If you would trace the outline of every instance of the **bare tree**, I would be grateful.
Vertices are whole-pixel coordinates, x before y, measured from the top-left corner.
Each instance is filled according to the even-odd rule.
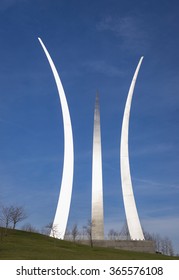
[[[154,240],[154,235],[148,232],[143,230],[145,240]]]
[[[8,207],[2,206],[1,209],[1,215],[0,217],[1,223],[6,229],[10,226],[9,225],[12,221],[12,213],[14,208],[12,207],[14,206],[10,206]]]
[[[71,231],[68,229],[66,229],[64,239],[67,240],[71,240]]]
[[[86,234],[90,242],[90,246],[93,247],[92,231],[92,229],[95,225],[94,221],[88,220],[86,227],[85,225],[84,227]]]
[[[24,225],[23,225],[21,229],[28,232],[34,232],[38,233],[39,232],[38,229],[37,229],[29,223],[28,223]]]
[[[161,253],[167,255],[173,256],[174,254],[173,246],[171,240],[167,237],[163,238],[158,234],[151,234],[147,232],[144,232],[145,239],[148,240],[153,240],[155,244],[155,248],[156,252]]]
[[[13,229],[15,229],[17,223],[23,220],[27,217],[26,215],[23,207],[6,206],[2,206],[1,209],[1,215],[0,219],[2,224],[4,225],[6,229],[9,228],[10,223],[14,224],[13,225]]]
[[[161,242],[162,242],[161,238],[159,234],[153,234],[152,237],[151,241],[152,239],[155,243],[155,247],[156,251],[157,252],[161,253],[161,249],[162,245]]]
[[[27,216],[23,207],[22,206],[18,207],[13,207],[12,205],[11,214],[11,220],[13,224],[13,229],[15,229],[17,223],[27,218]]]
[[[56,238],[58,234],[57,225],[52,224],[54,223],[50,223],[48,224],[44,227],[46,228],[48,232],[47,235],[50,235],[51,233],[52,237]]]
[[[161,251],[163,254],[173,256],[174,254],[173,248],[171,240],[167,237],[166,237],[162,239],[161,240]]]
[[[173,245],[171,240],[169,240],[168,243],[168,253],[170,256],[174,256],[174,252]]]
[[[77,237],[79,233],[77,224],[74,224],[72,228],[71,234],[74,242],[75,242]]]
[[[119,233],[119,239],[122,239],[131,240],[131,239],[128,227],[127,222],[126,220],[120,232]]]
[[[113,229],[111,229],[110,231],[109,229],[108,236],[109,240],[115,240],[119,239],[119,233]]]

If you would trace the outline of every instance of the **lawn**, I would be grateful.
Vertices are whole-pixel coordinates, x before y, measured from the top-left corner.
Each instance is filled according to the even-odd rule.
[[[159,254],[155,254],[136,252],[126,251],[117,249],[96,247],[92,248],[90,246],[72,242],[55,239],[41,234],[9,229],[6,235],[1,238],[0,243],[0,259],[3,260],[165,260],[170,259],[177,260],[179,257],[172,257],[166,256]]]

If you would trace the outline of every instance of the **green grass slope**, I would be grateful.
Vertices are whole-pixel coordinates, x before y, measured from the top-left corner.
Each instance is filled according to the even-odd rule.
[[[44,235],[17,230],[8,230],[7,235],[0,239],[0,259],[3,260],[132,260],[155,260],[159,259],[163,260],[170,259],[179,259],[175,257],[169,257],[157,254],[142,253],[126,251],[122,250],[96,247],[92,248],[89,246],[62,240],[58,240]]]

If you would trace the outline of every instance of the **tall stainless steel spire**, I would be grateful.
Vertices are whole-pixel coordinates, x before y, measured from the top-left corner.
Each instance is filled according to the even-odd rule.
[[[143,58],[144,57],[141,57],[133,77],[130,87],[125,107],[122,126],[121,139],[120,157],[121,175],[122,188],[124,204],[127,222],[130,235],[131,239],[134,240],[142,240],[145,238],[144,237],[137,210],[134,196],[131,178],[129,160],[128,141],[129,123],[130,113],[132,98],[136,81],[138,74]]]
[[[93,149],[92,170],[92,239],[97,240],[103,240],[104,238],[104,226],[103,207],[103,189],[102,168],[102,162],[101,141],[100,119],[99,102],[99,98],[97,94],[96,96],[95,106],[94,119],[93,144]]]
[[[68,218],[70,208],[72,189],[73,181],[74,159],[73,139],[71,121],[67,102],[61,81],[55,66],[52,60],[48,51],[40,38],[38,38],[41,45],[45,53],[49,63],[54,76],[58,91],[61,104],[63,120],[64,132],[64,156],[63,171],[60,192],[55,217],[53,223],[52,229],[50,235],[63,240],[65,234]]]

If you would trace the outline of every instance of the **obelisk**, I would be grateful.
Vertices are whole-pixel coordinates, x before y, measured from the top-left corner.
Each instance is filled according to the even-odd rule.
[[[96,98],[95,105],[94,120],[93,141],[93,147],[92,168],[92,239],[95,240],[103,240],[104,238],[104,229],[103,198],[103,188],[102,167],[102,158],[101,137],[100,120],[99,101],[99,97],[97,93]]]

